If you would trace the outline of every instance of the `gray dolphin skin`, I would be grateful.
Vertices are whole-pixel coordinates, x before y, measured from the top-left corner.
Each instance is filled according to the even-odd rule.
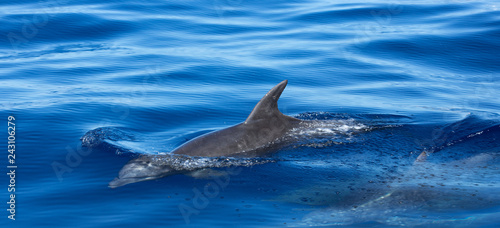
[[[288,81],[284,80],[269,91],[254,108],[248,117],[244,122],[225,129],[220,130],[205,134],[195,138],[183,144],[174,150],[171,154],[178,155],[183,155],[200,157],[257,156],[254,152],[264,148],[264,152],[270,152],[273,150],[265,151],[266,147],[285,135],[291,129],[299,125],[301,120],[283,114],[279,111],[277,102],[286,86]],[[155,179],[184,172],[181,170],[175,169],[168,164],[155,162],[160,155],[154,156],[143,156],[128,162],[119,172],[119,176],[109,183],[110,188],[122,186],[126,184]]]
[[[252,151],[270,143],[283,136],[286,132],[300,123],[300,120],[295,118],[284,115],[278,109],[277,101],[285,88],[288,80],[284,80],[269,91],[254,108],[252,112],[244,122],[228,128],[203,135],[185,143],[173,151],[174,154],[182,154],[192,156],[197,156],[212,157],[233,155]]]

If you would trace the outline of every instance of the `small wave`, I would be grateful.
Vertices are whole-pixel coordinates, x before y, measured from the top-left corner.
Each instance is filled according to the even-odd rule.
[[[82,143],[82,146],[89,147],[95,147],[101,145],[102,142],[107,139],[114,141],[126,139],[124,140],[134,140],[134,136],[130,133],[126,131],[122,128],[114,127],[101,127],[93,130],[88,131],[85,135],[83,135],[80,139]]]
[[[346,120],[317,120],[302,122],[299,127],[295,128],[290,131],[289,135],[306,135],[311,136],[332,135],[330,136],[337,135],[349,135],[356,132],[363,131],[367,131],[371,129],[371,128],[363,124],[358,122],[353,119],[348,119]]]

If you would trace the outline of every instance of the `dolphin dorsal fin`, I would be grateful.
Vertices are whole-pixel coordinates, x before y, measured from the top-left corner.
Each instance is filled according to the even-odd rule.
[[[272,116],[282,116],[287,117],[279,111],[278,108],[277,102],[286,86],[288,81],[284,80],[277,85],[272,88],[259,102],[254,108],[250,114],[245,121],[245,123],[261,119],[268,118]]]

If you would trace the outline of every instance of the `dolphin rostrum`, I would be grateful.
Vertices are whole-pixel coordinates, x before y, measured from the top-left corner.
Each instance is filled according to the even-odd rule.
[[[283,114],[278,109],[277,102],[286,86],[288,81],[284,80],[269,91],[259,102],[244,122],[225,129],[220,130],[205,134],[195,138],[183,144],[174,150],[171,154],[201,157],[230,157],[256,155],[258,151],[269,149],[269,146],[282,137],[290,130],[298,125],[303,121]],[[175,169],[167,162],[157,162],[159,154],[155,156],[143,156],[130,161],[119,171],[119,176],[109,183],[109,187],[114,188],[127,184],[142,181],[156,179],[170,175],[192,171]]]

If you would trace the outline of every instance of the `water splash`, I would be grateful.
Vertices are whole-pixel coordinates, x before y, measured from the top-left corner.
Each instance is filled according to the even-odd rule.
[[[167,165],[171,168],[175,170],[182,171],[192,171],[207,168],[220,168],[234,166],[242,166],[246,167],[255,165],[268,163],[277,161],[277,159],[269,158],[243,158],[221,157],[196,157],[183,155],[173,154],[167,154],[163,155],[157,155],[147,156],[150,161],[156,165],[160,166]]]

